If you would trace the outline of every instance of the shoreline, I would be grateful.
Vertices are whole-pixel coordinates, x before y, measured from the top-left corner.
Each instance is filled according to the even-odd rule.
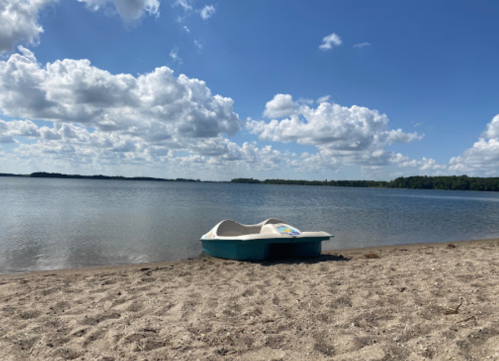
[[[133,360],[262,360],[346,360],[499,360],[499,239],[471,241],[387,246],[327,251],[315,259],[295,259],[252,263],[204,257],[179,261],[46,271],[0,275],[0,359],[5,361],[38,360],[98,360],[102,361]]]
[[[65,274],[107,271],[120,270],[135,270],[146,267],[163,267],[206,258],[217,258],[206,255],[199,255],[201,256],[191,258],[169,261],[163,261],[144,263],[120,264],[85,267],[42,270],[28,271],[24,272],[0,273],[0,280],[5,279],[9,279],[58,273]],[[341,255],[347,258],[361,256],[366,253],[381,251],[389,251],[403,249],[414,249],[428,247],[445,248],[449,243],[464,246],[476,244],[487,244],[491,242],[499,242],[499,238],[491,238],[489,239],[465,240],[460,241],[402,244],[381,246],[350,248],[327,250],[323,250],[320,256],[335,255]],[[298,257],[289,259],[282,259],[263,261],[234,261],[235,262],[254,264],[263,264],[282,263],[288,261],[297,261]],[[314,258],[309,259],[304,258],[300,261],[307,262],[313,262]],[[221,261],[232,261],[228,259],[219,259]]]

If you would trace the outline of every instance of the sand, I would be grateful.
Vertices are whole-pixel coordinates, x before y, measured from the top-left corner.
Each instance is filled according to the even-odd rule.
[[[209,258],[165,263],[5,275],[0,275],[0,360],[219,360],[499,360],[499,239],[449,244],[415,245],[329,252],[316,259],[261,263],[240,262]]]

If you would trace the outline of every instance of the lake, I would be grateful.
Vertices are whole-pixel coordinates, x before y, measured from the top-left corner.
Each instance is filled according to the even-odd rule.
[[[245,224],[255,224],[272,217],[279,218],[303,231],[325,231],[335,236],[331,241],[322,243],[325,250],[371,246],[432,242],[442,242],[499,237],[499,193],[449,191],[329,187],[247,184],[168,182],[25,178],[2,177],[0,181],[0,273],[175,260],[197,257],[201,254],[200,237],[222,219],[232,219]]]

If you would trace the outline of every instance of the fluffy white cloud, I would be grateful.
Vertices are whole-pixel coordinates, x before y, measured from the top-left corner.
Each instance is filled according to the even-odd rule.
[[[392,159],[392,163],[396,163],[399,167],[409,169],[418,169],[420,174],[436,175],[447,174],[467,174],[471,176],[499,176],[499,115],[496,115],[486,127],[480,138],[474,143],[472,147],[464,151],[462,155],[451,158],[448,165],[439,164],[433,159],[423,157],[421,160],[411,159],[400,154],[396,154]]]
[[[423,157],[421,160],[412,159],[399,153],[392,155],[391,162],[398,165],[401,168],[408,168],[417,169],[417,171],[408,175],[412,175],[415,173],[429,175],[440,175],[445,174],[449,167],[443,164],[439,164],[435,159]]]
[[[474,143],[472,147],[466,150],[463,155],[451,158],[450,162],[451,166],[450,169],[454,171],[474,175],[482,173],[489,175],[498,174],[499,164],[499,139],[487,139],[481,138],[476,142]]]
[[[0,136],[7,137],[11,138],[13,143],[13,137],[21,136],[26,137],[41,137],[41,130],[30,120],[6,122],[0,119]]]
[[[18,154],[36,158],[43,154],[60,155],[82,158],[95,159],[106,161],[123,157],[130,159],[142,159],[146,161],[153,161],[158,154],[163,156],[168,154],[168,150],[163,146],[158,146],[153,143],[149,143],[139,137],[116,132],[90,131],[80,126],[64,123],[51,128],[45,126],[39,127],[29,120],[4,122],[0,120],[0,133],[8,136],[36,138],[37,142],[33,143],[20,144],[17,150]],[[163,147],[163,152],[157,153],[153,152]]]
[[[388,119],[386,115],[364,107],[354,106],[349,108],[334,104],[322,102],[316,109],[303,105],[293,114],[289,118],[278,121],[274,119],[269,124],[262,121],[250,121],[249,128],[262,139],[279,142],[285,142],[296,141],[303,144],[324,146],[331,149],[350,151],[365,149],[376,143],[384,145],[399,142],[410,142],[421,137],[416,133],[405,133],[401,130],[388,130]],[[280,94],[267,104],[266,115],[289,114],[292,110],[293,101],[290,96]],[[280,105],[270,108],[269,103]]]
[[[295,110],[296,105],[292,98],[292,96],[288,94],[276,94],[272,100],[266,103],[266,106],[263,114],[267,117],[272,118],[280,118],[288,116],[292,114]]]
[[[481,135],[485,138],[492,139],[499,139],[499,115],[498,113],[487,126],[486,131]]]
[[[456,173],[466,173],[469,175],[499,175],[499,113],[491,120],[481,138],[476,142],[460,156],[454,157],[450,159],[450,170]]]
[[[323,42],[319,47],[319,49],[325,51],[329,50],[333,48],[333,46],[339,46],[343,43],[341,39],[337,34],[333,33],[329,35],[328,35],[323,38]]]
[[[200,15],[203,20],[207,20],[212,17],[215,13],[216,11],[214,6],[212,5],[207,5],[203,7],[199,12]]]
[[[50,63],[42,67],[30,51],[20,46],[21,54],[14,54],[6,61],[0,62],[0,109],[7,116],[76,123],[106,131],[118,131],[131,134],[139,134],[144,138],[162,135],[164,139],[173,137],[184,138],[216,137],[222,133],[233,134],[238,130],[240,121],[233,109],[233,100],[219,95],[212,95],[205,82],[182,75],[175,77],[172,70],[166,67],[157,68],[152,72],[135,77],[129,74],[121,74],[115,75],[92,66],[88,60],[76,60],[66,59]]]
[[[9,52],[14,48],[15,44],[20,42],[25,44],[36,45],[39,41],[39,35],[43,32],[43,28],[38,22],[38,15],[40,10],[48,4],[55,2],[57,0],[26,0],[24,1],[0,0],[0,54],[4,52]]]
[[[112,5],[121,18],[128,20],[135,20],[140,18],[146,13],[152,16],[159,16],[159,9],[160,5],[159,0],[76,0],[85,3],[89,9],[97,11],[107,6]]]
[[[295,141],[301,144],[316,146],[319,151],[318,155],[314,155],[307,162],[311,163],[336,165],[340,159],[346,163],[370,166],[380,166],[389,164],[393,154],[385,149],[388,145],[395,143],[405,143],[423,138],[416,133],[406,133],[399,129],[395,130],[389,129],[387,116],[378,112],[364,107],[354,106],[350,108],[322,101],[315,109],[303,104],[297,107],[290,95],[277,94],[271,102],[267,103],[266,116],[291,114],[288,118],[280,120],[273,119],[269,122],[251,120],[247,122],[247,127],[262,140],[287,143]]]

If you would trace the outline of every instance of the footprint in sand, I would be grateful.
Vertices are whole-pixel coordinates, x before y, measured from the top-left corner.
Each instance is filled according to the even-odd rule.
[[[59,349],[54,352],[54,359],[61,358],[65,360],[70,360],[77,359],[79,356],[80,358],[80,353],[74,350],[70,349]]]
[[[96,325],[101,322],[110,319],[119,319],[121,316],[121,314],[116,312],[110,312],[112,313],[102,314],[95,317],[89,317],[82,320],[81,324],[86,325],[92,326]]]
[[[135,302],[135,301],[131,303],[131,305],[126,308],[126,311],[133,312],[138,312],[142,310],[143,308],[143,306],[141,302]]]
[[[50,307],[49,306],[50,313],[56,314],[66,312],[64,311],[70,308],[70,304],[64,301],[60,301],[62,302],[58,302]]]
[[[106,331],[98,331],[89,335],[85,340],[83,344],[84,347],[86,347],[96,340],[100,339],[105,332]]]
[[[25,311],[18,314],[18,317],[24,320],[36,319],[37,318],[41,315],[41,312],[37,311]]]
[[[76,331],[75,333],[71,334],[76,337],[81,337],[85,335],[87,331],[87,329],[80,329],[82,330]]]

